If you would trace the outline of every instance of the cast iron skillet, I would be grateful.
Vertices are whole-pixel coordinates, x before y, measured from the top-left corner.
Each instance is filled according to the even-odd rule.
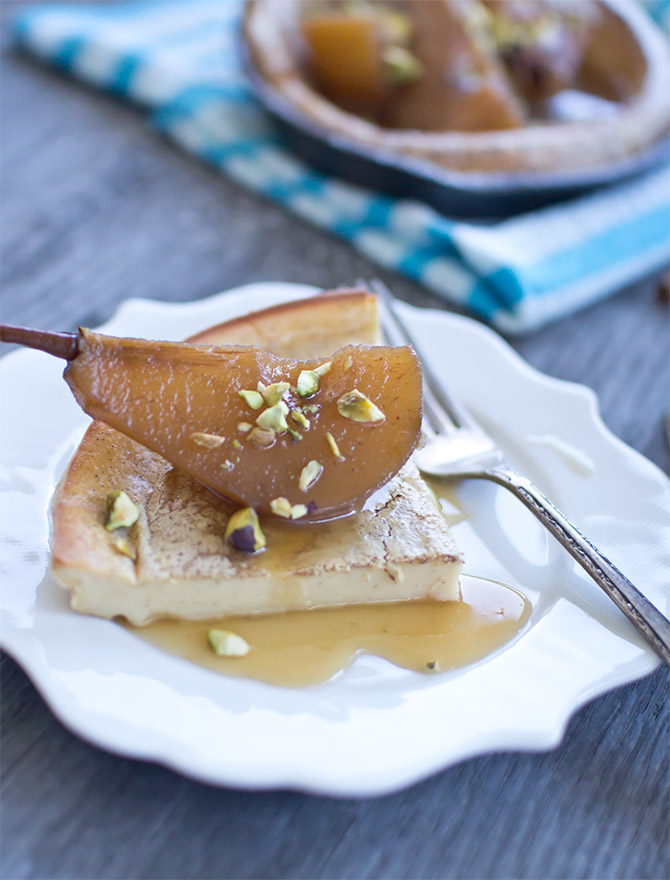
[[[361,145],[321,128],[278,92],[255,70],[245,38],[241,35],[240,43],[243,67],[255,96],[274,121],[279,135],[288,147],[318,170],[390,195],[420,200],[449,216],[492,219],[517,214],[587,194],[601,187],[623,182],[662,165],[670,159],[670,136],[664,137],[649,147],[623,159],[599,167],[552,172],[463,172],[451,171],[428,162]]]

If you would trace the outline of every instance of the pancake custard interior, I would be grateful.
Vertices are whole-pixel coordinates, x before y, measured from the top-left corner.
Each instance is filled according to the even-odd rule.
[[[260,517],[265,546],[261,553],[243,553],[225,539],[233,509],[189,476],[171,466],[162,457],[98,420],[92,422],[61,481],[54,498],[52,572],[59,583],[70,591],[72,609],[108,618],[119,616],[138,626],[162,618],[204,620],[233,615],[266,614],[296,609],[425,599],[458,600],[461,557],[441,512],[412,462],[407,464],[355,514],[334,521],[305,525]],[[365,291],[351,290],[328,293],[272,307],[207,329],[188,341],[206,344],[256,345],[282,357],[301,359],[325,358],[347,344],[371,346],[381,344],[375,298]],[[116,493],[132,502],[134,523],[109,530],[109,499]]]

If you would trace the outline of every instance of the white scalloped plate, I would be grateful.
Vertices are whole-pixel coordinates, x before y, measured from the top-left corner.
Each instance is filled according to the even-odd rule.
[[[3,645],[26,671],[56,715],[74,732],[102,747],[127,756],[156,761],[208,783],[250,788],[288,787],[334,795],[376,795],[396,790],[465,758],[494,750],[547,749],[558,745],[572,712],[597,695],[651,672],[658,662],[619,612],[513,498],[494,486],[472,482],[461,485],[457,497],[470,518],[454,528],[470,573],[517,585],[534,604],[530,621],[518,639],[491,657],[464,670],[428,677],[397,668],[377,657],[360,656],[349,669],[319,687],[291,690],[218,675],[161,652],[113,623],[72,613],[63,593],[48,576],[48,504],[55,484],[87,423],[61,378],[57,361],[38,352],[20,351],[0,361],[6,415],[3,433],[1,560],[4,571],[0,612]],[[588,389],[549,378],[528,367],[495,333],[468,319],[442,312],[404,307],[405,316],[432,362],[509,452],[511,461],[535,480],[666,614],[670,597],[670,483],[656,467],[615,438],[600,421],[594,396]],[[267,283],[247,286],[200,302],[179,305],[129,300],[103,329],[114,334],[176,339],[246,311],[314,293],[309,286]]]

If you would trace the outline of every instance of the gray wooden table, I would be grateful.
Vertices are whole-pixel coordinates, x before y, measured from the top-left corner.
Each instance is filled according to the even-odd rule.
[[[336,800],[285,792],[249,793],[217,789],[186,780],[165,769],[109,755],[79,740],[56,722],[25,675],[9,657],[2,658],[2,877],[7,878],[573,878],[666,878],[670,873],[668,810],[668,674],[662,671],[594,701],[573,718],[562,746],[547,754],[497,754],[468,761],[401,793],[374,800]],[[240,283],[266,279],[298,281],[328,286],[380,271],[345,245],[291,217],[183,155],[149,131],[141,114],[74,84],[8,51],[5,33],[2,90],[2,319],[63,330],[104,321],[128,295],[176,301],[198,298]],[[609,300],[512,344],[537,368],[558,377],[588,384],[599,394],[604,419],[618,436],[660,465],[668,467],[662,423],[668,404],[668,308],[656,300],[657,279],[639,284]],[[411,282],[380,272],[400,296],[419,304],[436,304]],[[18,4],[4,1],[0,11],[5,22]]]

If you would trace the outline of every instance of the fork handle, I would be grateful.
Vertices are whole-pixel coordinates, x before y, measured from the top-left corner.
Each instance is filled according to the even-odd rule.
[[[508,489],[526,506],[602,589],[640,632],[666,665],[670,666],[670,622],[653,604],[649,602],[609,559],[602,554],[552,503],[530,480],[506,468],[492,468],[478,475]]]

